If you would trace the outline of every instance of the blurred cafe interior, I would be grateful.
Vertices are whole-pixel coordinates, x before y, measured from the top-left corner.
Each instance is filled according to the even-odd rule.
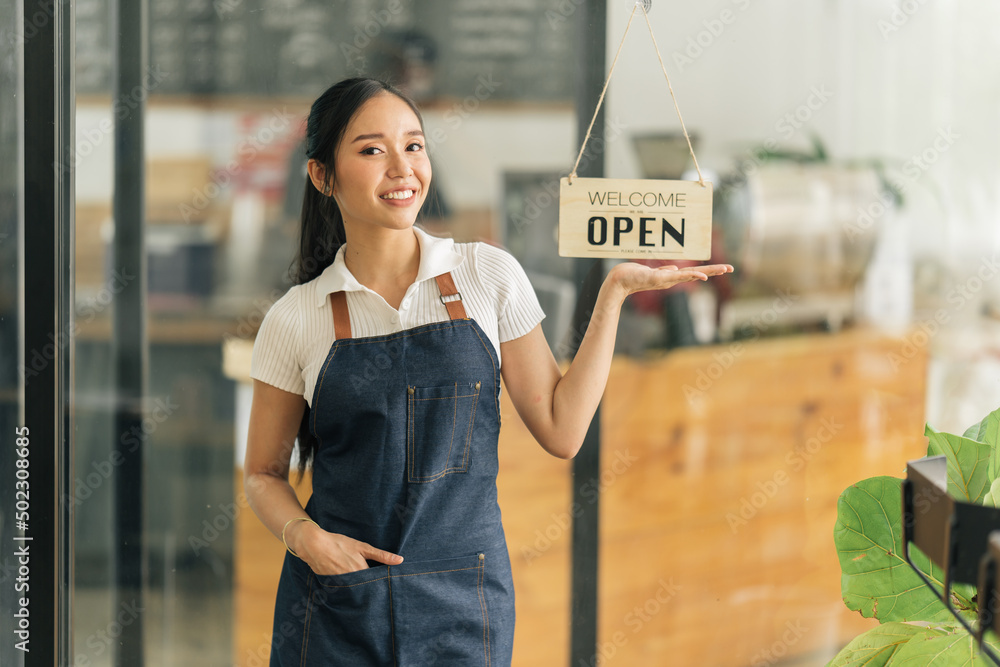
[[[871,477],[905,478],[907,462],[928,454],[926,429],[960,435],[1000,406],[1000,131],[1000,52],[994,43],[1000,5],[984,0],[937,2],[882,0],[713,0],[702,2],[559,0],[77,0],[73,2],[0,1],[0,338],[0,420],[6,449],[22,424],[31,427],[32,528],[32,601],[32,648],[64,665],[255,666],[268,664],[277,583],[285,550],[249,507],[242,480],[253,385],[249,374],[254,338],[269,307],[291,287],[306,173],[304,122],[311,102],[333,82],[357,74],[387,79],[406,91],[422,109],[434,184],[417,223],[432,235],[499,245],[520,261],[543,308],[545,338],[565,368],[582,334],[595,280],[623,259],[563,258],[558,252],[559,180],[572,169],[613,60],[616,64],[579,173],[606,178],[699,180],[664,70],[702,172],[713,187],[711,261],[733,264],[733,274],[625,300],[607,390],[579,457],[555,459],[539,447],[502,391],[499,492],[516,591],[515,665],[822,666],[833,662],[855,638],[895,618],[858,601],[860,583],[847,584],[853,555],[836,536],[850,524],[844,491]],[[19,455],[0,459],[0,538],[17,545],[15,478]],[[18,628],[15,550],[5,547],[0,559],[0,618]],[[36,660],[3,640],[0,664]],[[310,493],[309,474],[294,488],[304,504]]]

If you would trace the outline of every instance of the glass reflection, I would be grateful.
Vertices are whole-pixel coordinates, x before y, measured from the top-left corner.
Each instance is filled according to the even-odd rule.
[[[629,298],[622,319],[615,363],[603,406],[603,469],[589,487],[602,495],[600,638],[591,664],[774,664],[780,659],[820,665],[873,622],[845,608],[831,535],[840,491],[874,474],[900,476],[906,460],[924,454],[923,423],[958,434],[1000,403],[995,381],[997,290],[992,259],[997,243],[994,146],[978,129],[991,126],[997,92],[981,83],[1000,67],[988,30],[1000,10],[986,4],[923,6],[900,22],[878,3],[734,3],[653,8],[650,14],[701,163],[715,184],[716,258],[738,265],[731,282]],[[149,664],[264,664],[282,547],[247,510],[241,469],[249,402],[249,350],[263,314],[288,288],[303,184],[302,123],[308,102],[331,82],[352,73],[390,76],[421,102],[438,190],[421,223],[434,234],[504,244],[528,270],[544,310],[546,335],[555,352],[563,351],[578,290],[568,259],[556,257],[554,187],[578,150],[574,102],[576,13],[565,3],[257,0],[151,2],[147,126],[148,314],[150,343],[149,421],[135,438],[147,453],[145,520],[149,559],[146,653]],[[78,664],[108,664],[115,628],[133,613],[112,601],[110,516],[115,512],[109,492],[114,434],[109,415],[109,308],[122,276],[109,262],[112,119],[130,99],[110,100],[108,0],[80,0],[77,4],[77,256],[76,480],[76,652]],[[515,665],[567,663],[571,505],[567,465],[543,455],[506,402],[500,492],[519,597]],[[632,31],[607,98],[606,173],[617,177],[690,178],[662,76],[642,31]],[[629,8],[608,6],[608,44],[621,36]],[[719,618],[737,630],[726,642],[714,641]],[[10,141],[12,124],[0,114],[0,140]],[[308,477],[297,490],[307,500]]]
[[[0,347],[4,352],[0,357],[0,429],[10,437],[13,447],[15,428],[22,426],[21,397],[18,350],[23,349],[22,338],[23,320],[19,309],[21,278],[23,267],[23,241],[19,227],[23,204],[22,158],[23,130],[21,126],[22,72],[23,44],[7,26],[16,26],[19,16],[18,3],[12,0],[0,0],[0,23],[3,36],[0,40]],[[16,560],[6,554],[0,561],[0,584],[5,588],[1,594],[0,617],[5,628],[16,629],[14,614],[19,611],[14,586]],[[13,518],[15,456],[5,455],[0,458],[0,477],[5,480],[3,492],[12,494],[4,499],[4,515]],[[19,640],[15,639],[0,644],[0,662],[13,663],[20,653],[13,646]],[[6,544],[14,544],[14,521],[0,522],[0,536]]]

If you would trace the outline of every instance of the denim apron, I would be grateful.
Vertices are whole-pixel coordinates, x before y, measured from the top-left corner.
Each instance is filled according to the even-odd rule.
[[[509,560],[497,497],[500,374],[497,352],[479,325],[467,316],[450,273],[436,278],[451,319],[386,335],[352,338],[345,293],[331,294],[336,338],[320,371],[313,395],[310,430],[320,442],[313,463],[313,493],[304,510],[326,531],[343,534],[404,557],[403,564],[388,566],[369,560],[370,568],[341,575],[316,575],[305,562],[286,552],[276,598],[270,667],[343,665],[353,667],[438,665],[504,667],[511,663],[514,626],[514,595]]]

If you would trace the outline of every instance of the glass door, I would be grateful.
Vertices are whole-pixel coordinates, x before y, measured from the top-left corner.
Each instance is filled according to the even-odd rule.
[[[583,335],[596,290],[614,263],[558,257],[558,181],[572,166],[634,3],[347,0],[0,0],[0,581],[0,620],[17,641],[0,642],[1,664],[150,665],[267,665],[283,546],[251,510],[244,485],[254,343],[266,313],[293,287],[306,179],[304,123],[313,101],[333,82],[353,75],[388,78],[415,99],[423,113],[433,188],[418,223],[432,235],[501,246],[521,264],[546,315],[542,333],[565,369]],[[1000,404],[995,379],[1000,301],[991,252],[997,245],[996,149],[989,133],[998,100],[988,72],[1000,73],[990,30],[1000,11],[987,2],[894,9],[859,0],[837,4],[737,1],[651,8],[650,18],[708,181],[714,182],[714,258],[737,265],[732,279],[626,299],[602,409],[574,462],[541,451],[503,390],[498,492],[518,597],[514,665],[823,663],[877,622],[845,607],[834,529],[839,493],[864,477],[895,474],[926,451],[923,422],[957,434]],[[693,175],[655,52],[636,15],[579,175],[690,180]],[[309,471],[293,488],[304,505],[312,491]],[[734,630],[718,642],[720,617]]]
[[[0,534],[4,547],[0,560],[0,620],[8,637],[0,646],[0,659],[5,664],[54,664],[68,661],[68,624],[72,578],[70,565],[71,532],[59,494],[72,474],[68,432],[71,415],[68,405],[72,352],[71,266],[67,254],[72,245],[72,171],[66,168],[62,149],[72,143],[73,89],[69,73],[72,41],[69,8],[56,2],[0,2],[0,206],[0,425],[4,452],[0,459]]]
[[[553,184],[574,155],[577,132],[574,22],[545,20],[557,2],[505,8],[449,2],[269,0],[123,2],[80,0],[76,4],[75,283],[75,467],[68,495],[75,513],[73,654],[77,665],[260,665],[268,663],[276,587],[285,550],[250,509],[242,480],[251,392],[249,369],[253,342],[265,314],[294,284],[290,270],[297,247],[305,178],[304,122],[312,101],[338,79],[366,74],[392,80],[416,100],[423,113],[435,178],[419,224],[432,234],[505,246],[522,262],[547,313],[545,332],[555,349],[571,326],[577,291],[572,259],[555,259]],[[501,443],[500,503],[512,509],[505,519],[519,600],[518,665],[567,663],[570,631],[570,524],[540,543],[535,529],[568,514],[571,464],[546,456],[521,428],[511,427]],[[531,461],[529,491],[517,481],[525,460]],[[295,488],[304,505],[311,491],[309,474]],[[517,421],[503,393],[504,420]],[[525,213],[528,198],[543,202]]]
[[[0,623],[13,632],[11,639],[0,644],[0,660],[5,664],[21,664],[30,627],[20,627],[21,619],[31,612],[19,603],[24,591],[19,589],[18,558],[7,548],[15,544],[14,552],[25,544],[13,541],[15,537],[24,537],[25,531],[16,524],[17,499],[15,491],[24,491],[26,479],[18,480],[17,460],[23,460],[22,466],[29,466],[28,449],[20,445],[24,424],[22,380],[19,370],[23,363],[23,332],[24,318],[21,294],[23,273],[25,262],[22,220],[24,203],[22,102],[23,98],[23,41],[15,39],[21,15],[19,0],[3,0],[0,4],[0,22],[7,34],[0,42],[0,350],[0,431],[3,435],[4,456],[0,456],[0,475],[3,497],[0,505],[3,509],[0,533],[5,552],[0,560]],[[29,476],[32,471],[28,468],[20,477]],[[31,509],[22,505],[22,513]]]

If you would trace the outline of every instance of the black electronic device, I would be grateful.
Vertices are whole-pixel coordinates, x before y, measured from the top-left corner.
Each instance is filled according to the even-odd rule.
[[[995,664],[1000,665],[1000,658],[982,639],[988,625],[997,626],[992,618],[985,618],[993,608],[988,604],[982,605],[976,629],[958,613],[951,601],[951,587],[954,582],[979,585],[978,600],[988,598],[982,584],[995,583],[995,563],[1000,561],[1000,541],[997,542],[992,578],[988,559],[995,531],[1000,528],[1000,509],[961,501],[954,498],[947,492],[947,456],[938,455],[907,462],[907,477],[902,482],[902,534],[904,557],[907,563],[967,631],[975,637],[982,653],[988,656]],[[910,554],[911,542],[945,573],[941,592],[914,563]]]

